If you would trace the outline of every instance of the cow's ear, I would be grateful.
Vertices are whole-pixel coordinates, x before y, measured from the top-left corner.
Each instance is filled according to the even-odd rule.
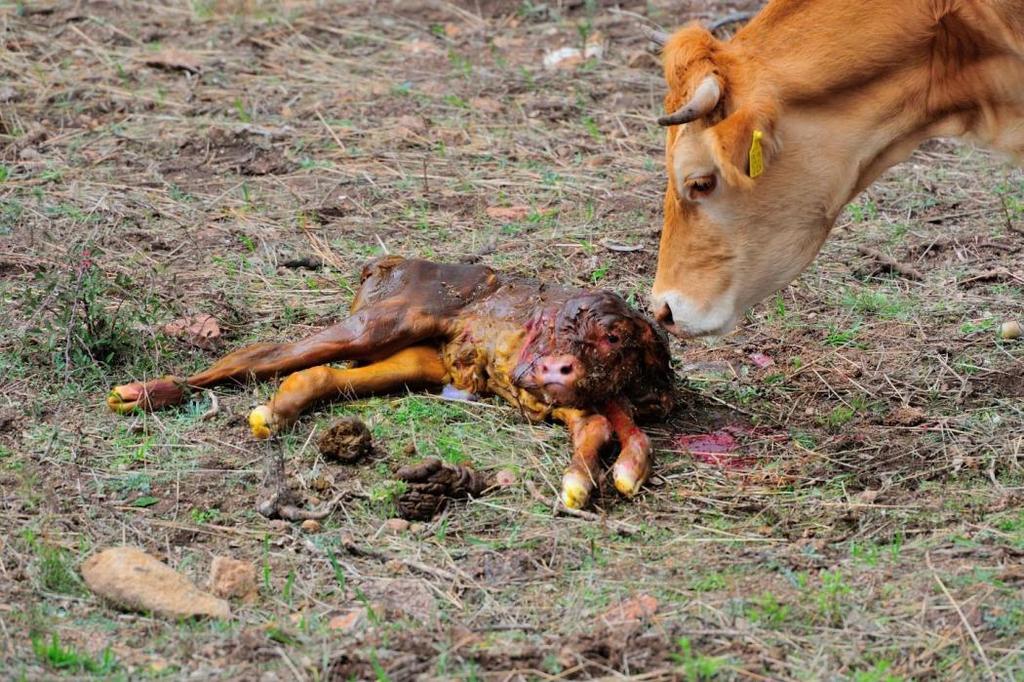
[[[756,180],[769,166],[778,150],[778,144],[775,134],[776,111],[772,104],[757,103],[741,107],[723,120],[705,131],[708,145],[724,180],[730,185],[749,188],[755,184]]]

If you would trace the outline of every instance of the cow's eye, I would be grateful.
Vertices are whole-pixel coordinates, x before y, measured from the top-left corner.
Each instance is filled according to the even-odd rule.
[[[687,197],[692,201],[697,201],[706,197],[714,191],[717,185],[717,179],[715,175],[708,175],[690,178],[686,180]]]

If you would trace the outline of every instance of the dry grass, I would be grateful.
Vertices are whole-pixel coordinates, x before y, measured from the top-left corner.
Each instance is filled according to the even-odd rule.
[[[995,339],[998,322],[1023,315],[1024,173],[969,147],[933,143],[876,185],[847,212],[817,265],[726,340],[676,347],[684,403],[669,422],[657,426],[658,476],[633,503],[604,493],[589,518],[555,516],[549,504],[568,450],[560,428],[527,425],[502,404],[452,405],[428,396],[381,398],[317,411],[274,445],[250,442],[240,419],[270,388],[217,391],[222,412],[205,422],[208,398],[176,411],[129,419],[109,415],[100,404],[110,383],[199,367],[218,354],[160,334],[161,325],[184,314],[211,313],[221,321],[226,343],[299,336],[341,315],[363,259],[383,251],[450,259],[475,256],[497,266],[557,280],[608,286],[641,302],[653,274],[661,189],[661,131],[652,123],[663,89],[631,17],[587,3],[472,2],[218,3],[196,1],[157,5],[115,2],[0,5],[0,301],[0,510],[0,667],[31,680],[61,674],[128,677],[557,679],[567,677],[838,679],[1007,678],[1022,675],[1024,515],[1020,512],[1024,421],[1024,344]],[[96,546],[138,543],[201,582],[217,553],[252,560],[261,568],[262,596],[228,623],[173,623],[116,612],[88,595],[76,567]],[[410,458],[409,443],[421,453],[517,470],[521,485],[449,510],[443,517],[400,534],[388,530],[391,467]],[[294,479],[323,499],[344,493],[340,509],[316,536],[268,523],[254,512],[264,458],[283,447]],[[312,439],[337,414],[363,415],[391,458],[345,469],[318,461]],[[741,427],[749,466],[731,469],[700,463],[673,444],[678,436],[729,426]],[[605,58],[568,73],[541,69],[543,50],[578,43],[595,30],[610,39]],[[659,2],[627,6],[667,27],[693,16],[720,16],[743,4]],[[856,247],[876,248],[924,273],[920,282],[883,271]],[[491,206],[529,206],[526,217],[508,222],[487,217]],[[609,607],[650,605],[654,614],[623,623]],[[331,617],[362,608],[362,619],[350,630],[331,629]],[[304,256],[324,261],[321,270],[297,270],[280,264]],[[607,239],[644,248],[623,254],[601,245]],[[168,57],[200,72],[146,65]],[[762,370],[749,357],[756,351],[775,361]]]

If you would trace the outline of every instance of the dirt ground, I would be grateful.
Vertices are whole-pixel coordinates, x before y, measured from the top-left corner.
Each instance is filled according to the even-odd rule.
[[[778,296],[756,308],[734,336],[674,345],[681,401],[669,421],[651,426],[657,449],[656,475],[637,500],[623,500],[609,485],[584,517],[555,514],[552,503],[569,448],[563,428],[525,423],[506,405],[450,403],[428,395],[393,396],[323,407],[271,444],[250,440],[243,417],[272,387],[216,390],[219,411],[207,418],[211,397],[151,416],[115,417],[102,403],[111,384],[198,368],[241,342],[299,337],[342,316],[363,260],[385,252],[481,262],[554,281],[610,287],[642,305],[654,272],[663,188],[660,73],[637,26],[645,20],[666,27],[746,9],[744,3],[442,0],[259,3],[239,1],[47,3],[0,3],[0,667],[8,680],[66,677],[205,679],[800,679],[1007,679],[1024,676],[1024,342],[997,339],[1001,322],[1024,317],[1024,174],[984,151],[956,143],[932,142],[850,205],[816,265]],[[173,622],[112,609],[86,590],[77,568],[97,547],[138,544],[203,585],[214,555],[252,561],[261,592],[226,621]],[[405,529],[394,523],[394,467],[430,455],[516,473],[517,484]],[[257,515],[264,461],[279,451],[310,504],[340,496],[338,509],[315,534]],[[356,466],[326,463],[316,455],[315,438],[338,417],[352,413],[368,422],[383,454]],[[545,52],[589,41],[604,53],[570,69],[544,69]],[[214,316],[220,333],[176,335],[167,323],[203,313]],[[858,247],[875,248],[920,271],[920,278],[886,270]]]

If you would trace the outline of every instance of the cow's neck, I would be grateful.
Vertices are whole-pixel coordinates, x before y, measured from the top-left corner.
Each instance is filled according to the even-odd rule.
[[[763,69],[766,86],[772,88],[783,103],[779,131],[784,149],[790,146],[785,138],[798,133],[827,147],[816,151],[836,160],[832,204],[822,208],[830,222],[855,195],[891,166],[905,159],[920,143],[929,138],[975,134],[985,144],[1024,155],[1024,45],[1024,0],[977,1],[939,0],[861,0],[775,0],[733,40],[735,49],[751,53],[755,69]]]

